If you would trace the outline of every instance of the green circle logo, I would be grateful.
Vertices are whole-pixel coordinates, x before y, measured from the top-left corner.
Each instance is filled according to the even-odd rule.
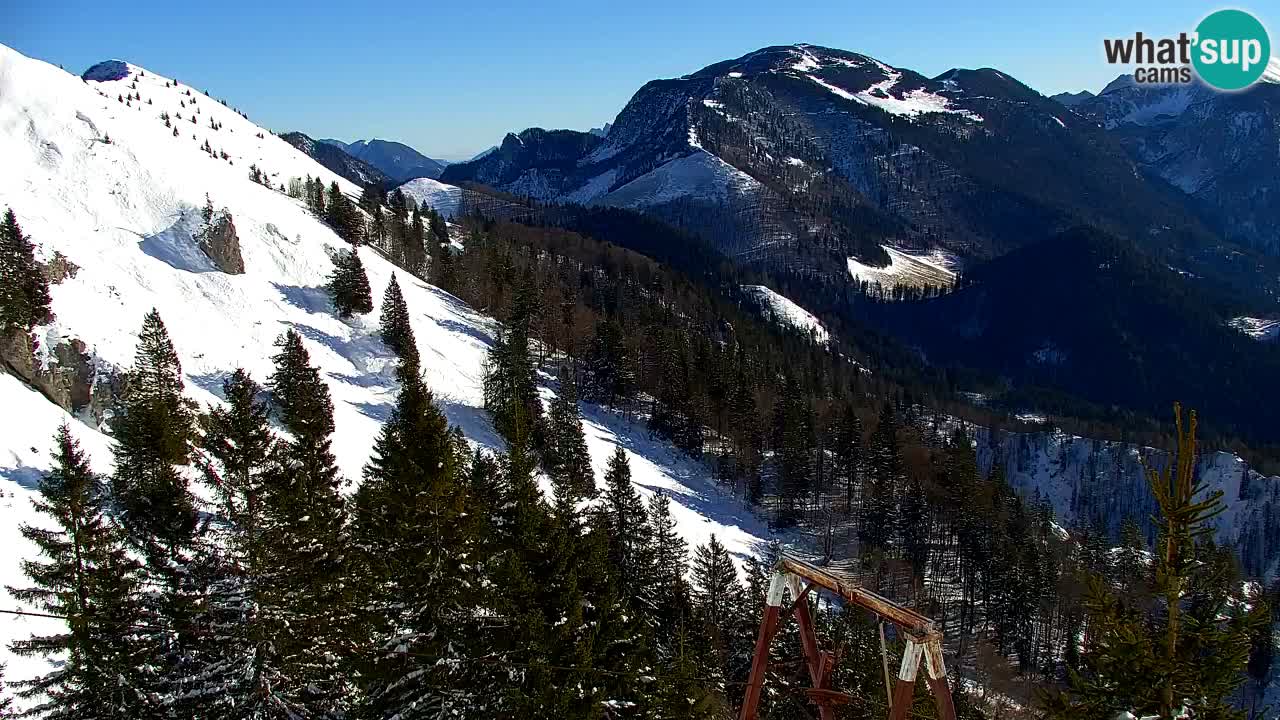
[[[1200,78],[1212,87],[1222,90],[1237,90],[1245,88],[1257,81],[1266,69],[1270,58],[1270,42],[1265,28],[1255,17],[1244,11],[1229,9],[1214,12],[1203,19],[1197,27],[1197,40],[1192,56],[1193,65]]]

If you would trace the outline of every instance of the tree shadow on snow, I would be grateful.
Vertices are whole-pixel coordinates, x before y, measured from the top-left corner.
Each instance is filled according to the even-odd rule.
[[[332,299],[328,291],[323,287],[286,285],[277,283],[272,283],[287,303],[308,313],[327,314],[333,311]]]
[[[37,490],[40,481],[45,473],[40,469],[28,466],[21,465],[13,467],[4,467],[0,466],[0,475],[14,482],[24,488],[31,490]]]

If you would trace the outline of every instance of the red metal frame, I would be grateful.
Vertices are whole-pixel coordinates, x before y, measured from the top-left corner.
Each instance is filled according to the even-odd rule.
[[[784,556],[774,568],[739,720],[757,720],[759,700],[767,668],[770,643],[785,619],[781,606],[784,591],[789,588],[794,599],[792,612],[797,620],[804,655],[812,686],[808,693],[810,700],[817,704],[820,720],[835,720],[834,706],[849,702],[851,697],[830,688],[830,677],[837,658],[819,647],[807,599],[808,594],[815,589],[832,592],[846,601],[875,613],[880,618],[894,624],[908,638],[903,658],[890,700],[889,720],[904,720],[911,706],[915,683],[922,661],[926,667],[926,681],[935,699],[939,720],[955,720],[955,711],[947,681],[942,652],[942,635],[929,618],[838,577],[828,571],[797,559]]]

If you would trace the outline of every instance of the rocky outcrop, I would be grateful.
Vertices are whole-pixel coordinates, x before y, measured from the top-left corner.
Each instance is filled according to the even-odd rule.
[[[53,258],[42,266],[43,273],[49,285],[56,285],[69,278],[74,278],[81,268],[60,252],[55,251]]]
[[[0,358],[6,370],[33,386],[54,403],[69,411],[74,411],[88,406],[94,373],[93,366],[82,342],[75,339],[63,341],[50,349],[47,362],[41,363],[35,352],[32,334],[25,332],[14,332],[0,338]]]
[[[241,252],[240,244],[231,215],[224,209],[214,214],[196,238],[200,248],[219,269],[228,274],[244,274],[245,267]]]

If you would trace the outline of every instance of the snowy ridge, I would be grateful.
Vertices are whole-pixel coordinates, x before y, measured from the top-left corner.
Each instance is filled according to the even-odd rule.
[[[51,287],[55,323],[36,329],[46,347],[67,336],[83,340],[94,363],[120,368],[130,365],[144,312],[157,307],[166,323],[185,372],[187,394],[202,406],[218,402],[223,378],[240,366],[262,383],[270,373],[275,339],[289,328],[299,332],[332,393],[335,410],[334,452],[345,478],[357,482],[375,437],[394,406],[394,357],[379,339],[377,324],[382,294],[394,271],[398,276],[420,347],[426,379],[447,416],[476,445],[498,449],[502,444],[483,409],[482,367],[498,325],[441,290],[397,270],[370,247],[359,248],[376,299],[373,313],[343,322],[333,314],[325,286],[332,268],[328,252],[347,245],[298,201],[248,179],[251,162],[267,171],[274,186],[310,174],[355,194],[355,188],[286,143],[193,89],[201,113],[195,127],[188,120],[186,86],[164,88],[165,79],[131,65],[126,79],[89,82],[0,45],[0,154],[7,168],[0,176],[0,208],[11,205],[44,260],[59,252],[80,267],[79,273]],[[660,490],[672,496],[672,512],[686,541],[697,545],[714,532],[739,561],[758,550],[769,535],[766,525],[715,487],[709,470],[618,415],[584,405],[584,428],[593,463],[600,474],[616,445],[628,450],[634,481],[645,497]],[[111,472],[110,442],[91,419],[72,417],[11,376],[0,373],[0,536],[9,550],[0,561],[0,585],[25,585],[17,562],[35,553],[17,533],[17,524],[33,520],[30,503],[41,473],[49,468],[53,434],[60,423],[69,421],[101,474]],[[226,208],[234,218],[246,272],[229,276],[208,266],[190,234],[207,195],[218,209]],[[39,628],[37,621],[4,621],[0,628],[0,663],[9,662],[8,680],[24,679],[46,668],[44,661],[9,657],[8,643]],[[177,138],[158,115],[184,111]],[[205,139],[231,156],[232,164],[200,149]],[[143,99],[127,105],[115,96],[133,93],[133,81]],[[19,603],[0,591],[0,608],[16,608]],[[550,377],[544,377],[543,397],[552,395]],[[426,180],[417,186],[450,195]],[[208,129],[211,116],[222,130]]]
[[[788,298],[763,285],[748,285],[741,288],[755,298],[782,323],[805,332],[812,332],[819,343],[827,343],[830,336],[817,317]]]
[[[866,265],[851,257],[847,262],[849,271],[853,278],[874,285],[879,284],[884,291],[888,291],[900,285],[908,287],[941,286],[950,286],[955,280],[955,258],[947,253],[936,249],[924,254],[911,254],[886,245],[882,248],[890,255],[890,264],[885,267],[877,267]]]

